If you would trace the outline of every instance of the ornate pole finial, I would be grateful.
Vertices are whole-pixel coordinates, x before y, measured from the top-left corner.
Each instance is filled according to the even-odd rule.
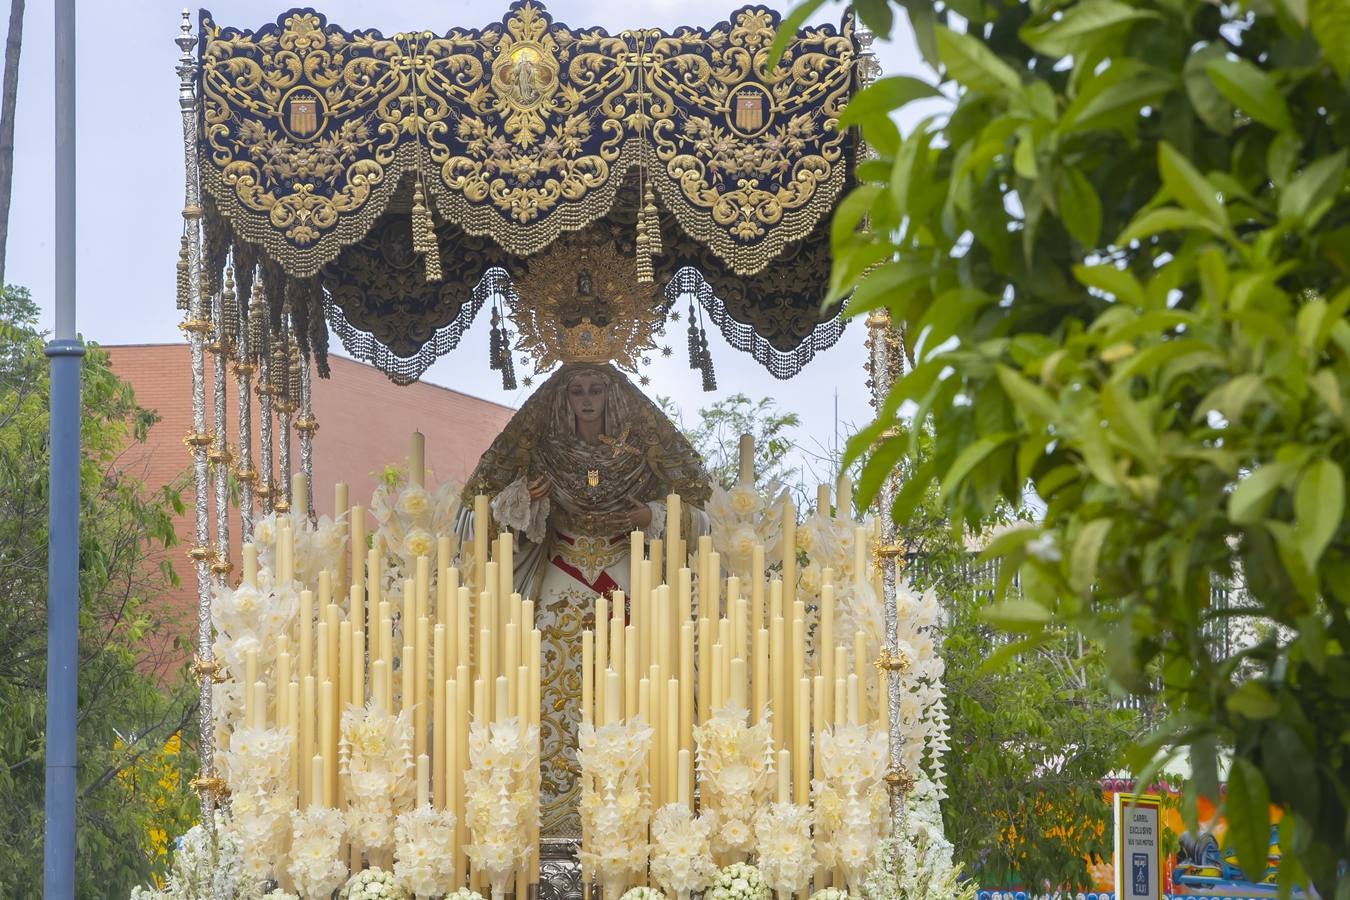
[[[180,79],[179,103],[183,109],[191,109],[195,104],[195,77],[196,65],[193,53],[197,40],[193,32],[190,10],[184,7],[181,12],[180,31],[174,40],[181,52],[176,71]]]

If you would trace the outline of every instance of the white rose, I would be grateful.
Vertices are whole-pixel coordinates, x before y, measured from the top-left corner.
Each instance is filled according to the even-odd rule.
[[[421,556],[432,556],[436,548],[435,540],[427,531],[420,529],[413,529],[406,537],[404,543],[404,551],[406,556],[414,560]]]
[[[410,518],[416,518],[425,514],[430,507],[430,497],[425,489],[417,486],[409,486],[400,492],[397,504],[397,508],[400,513]]]
[[[734,512],[739,516],[748,518],[760,512],[763,506],[763,500],[759,493],[752,485],[741,483],[731,489],[728,495],[730,505]]]

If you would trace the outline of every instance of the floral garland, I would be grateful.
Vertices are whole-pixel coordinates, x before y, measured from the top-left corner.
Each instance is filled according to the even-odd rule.
[[[772,894],[759,869],[746,863],[736,862],[727,866],[720,871],[706,895],[706,900],[770,900]]]
[[[346,828],[340,810],[314,806],[291,813],[292,833],[290,860],[287,870],[300,896],[309,900],[326,900],[334,891],[343,886],[348,874],[347,866],[341,857],[341,841]]]
[[[805,890],[811,878],[814,866],[811,831],[812,813],[809,807],[785,802],[772,804],[760,810],[755,819],[755,833],[759,867],[769,888],[784,896]]]
[[[656,812],[651,825],[652,844],[650,870],[652,877],[682,900],[687,900],[692,892],[703,891],[717,875],[718,869],[712,859],[710,844],[712,821],[710,816],[695,817],[684,803],[672,803],[664,806]]]
[[[384,854],[392,849],[394,842],[394,819],[401,812],[411,808],[415,789],[415,773],[412,755],[413,729],[411,718],[406,710],[395,716],[384,710],[378,699],[373,698],[363,707],[351,705],[343,712],[340,723],[339,764],[341,773],[348,778],[347,796],[350,804],[347,815],[348,830],[354,845],[369,854]]]
[[[887,767],[888,739],[884,733],[864,725],[826,729],[816,736],[816,777],[812,780],[817,850],[821,864],[830,868],[842,868],[850,886],[856,888],[860,882],[880,838],[886,834],[889,824],[889,803],[882,780]]]
[[[455,818],[452,812],[423,806],[399,815],[395,823],[396,860],[394,874],[402,886],[416,897],[438,897],[447,893],[454,887],[454,858],[451,851]]]
[[[583,723],[578,730],[578,759],[582,773],[580,812],[583,838],[580,860],[585,878],[599,878],[607,897],[618,897],[628,880],[641,875],[647,864],[647,828],[650,815],[650,796],[643,786],[641,775],[653,734],[652,728],[635,719],[627,722],[596,727]]]
[[[754,848],[754,833],[752,827],[755,811],[768,803],[773,786],[774,758],[773,741],[769,717],[764,716],[753,726],[748,726],[749,712],[730,702],[692,732],[696,744],[702,807],[711,814],[713,823],[712,846],[715,853],[738,855],[749,854]]]
[[[942,684],[944,665],[940,652],[941,609],[935,594],[931,589],[917,596],[907,582],[898,579],[896,589],[899,653],[910,663],[901,676],[900,730],[902,735],[900,753],[902,764],[916,779],[916,784],[906,803],[914,813],[937,823],[941,827],[937,804],[946,797],[944,760],[948,749],[948,727]]]
[[[473,841],[464,848],[469,857],[489,878],[493,900],[502,900],[515,866],[526,862],[531,849],[532,829],[538,818],[540,784],[538,728],[532,725],[525,728],[513,717],[486,725],[476,722],[471,726],[469,738],[470,769],[466,774],[466,822]]]

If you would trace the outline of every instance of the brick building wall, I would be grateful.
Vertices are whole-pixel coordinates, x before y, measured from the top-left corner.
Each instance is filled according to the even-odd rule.
[[[378,474],[387,464],[405,462],[412,430],[425,434],[429,485],[447,478],[463,483],[486,448],[515,411],[509,407],[428,383],[397,386],[376,368],[342,357],[332,356],[330,379],[313,381],[312,401],[319,428],[314,444],[315,511],[320,515],[333,514],[334,486],[339,480],[349,484],[350,502],[367,505]],[[195,517],[190,454],[182,439],[192,430],[190,350],[186,344],[106,345],[114,372],[133,386],[138,404],[160,414],[145,443],[129,446],[121,460],[121,468],[155,490],[165,484],[181,484],[186,513],[175,522],[179,543],[170,556],[183,585],[154,606],[160,623],[155,635],[159,670],[166,676],[181,662],[185,654],[172,650],[176,636],[192,641],[196,626],[195,575],[186,554],[195,541]],[[227,431],[231,447],[237,447],[236,385],[232,375],[227,384]],[[238,564],[239,522],[237,510],[230,510],[231,559]],[[207,376],[207,427],[212,430],[214,385]],[[292,434],[292,469],[299,472],[300,459],[298,435]],[[254,396],[253,458],[257,458],[256,400]]]

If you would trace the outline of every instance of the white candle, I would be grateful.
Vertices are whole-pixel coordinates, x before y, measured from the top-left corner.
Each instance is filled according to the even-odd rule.
[[[419,430],[412,433],[409,461],[409,484],[420,487],[424,485],[425,473],[425,437]]]

